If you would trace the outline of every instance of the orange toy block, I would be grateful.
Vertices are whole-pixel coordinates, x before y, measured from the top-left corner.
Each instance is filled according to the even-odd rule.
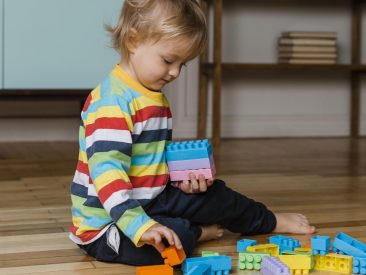
[[[181,264],[186,257],[186,255],[183,249],[182,250],[178,250],[174,247],[176,246],[171,246],[167,248],[161,253],[161,254],[164,259],[165,257],[164,263],[168,265],[173,266]]]
[[[149,266],[146,266],[136,267],[136,275],[173,275],[173,269],[171,266],[167,265],[153,265]]]
[[[308,243],[304,246],[302,247],[305,248],[311,248],[311,243],[310,242]]]

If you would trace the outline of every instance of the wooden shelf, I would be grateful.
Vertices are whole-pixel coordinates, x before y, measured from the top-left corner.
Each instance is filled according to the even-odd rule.
[[[80,110],[81,111],[83,107],[85,101],[88,95],[92,89],[0,89],[0,100],[5,101],[51,101],[55,102],[60,101],[75,101],[79,102]],[[75,115],[53,115],[41,114],[39,115],[35,115],[27,116],[27,118],[62,118],[79,117],[79,114]],[[20,115],[0,116],[1,119],[10,119],[23,117],[25,116]]]
[[[42,100],[50,100],[69,101],[69,100],[73,101],[77,100],[81,101],[85,101],[88,94],[90,93],[91,89],[0,89],[0,100],[21,100],[28,101],[37,100],[35,101]]]
[[[314,71],[321,72],[343,72],[349,74],[350,97],[350,136],[358,139],[360,130],[360,103],[361,99],[360,84],[361,75],[366,72],[366,64],[361,64],[362,18],[362,8],[366,0],[353,0],[349,1],[350,21],[350,40],[351,48],[350,55],[351,59],[350,64],[290,64],[268,63],[226,63],[222,61],[222,20],[224,9],[224,0],[207,0],[201,2],[202,9],[207,17],[213,17],[213,33],[212,46],[213,50],[211,59],[207,49],[200,57],[199,92],[199,98],[197,138],[206,138],[207,114],[208,107],[207,105],[209,81],[212,81],[212,111],[212,141],[215,153],[220,142],[221,134],[221,88],[223,72],[229,70],[244,71],[256,71],[260,72],[271,71],[284,71],[303,72],[305,73]],[[334,1],[311,1],[311,5],[315,2],[322,5],[325,10],[328,5],[332,5]],[[211,6],[214,12],[209,12]],[[259,6],[264,3],[258,3]],[[208,60],[213,60],[213,62],[209,62]]]
[[[267,70],[271,71],[278,70],[308,70],[306,71],[313,70],[338,71],[351,72],[355,72],[366,73],[366,64],[358,64],[360,65],[352,64],[329,64],[331,65],[325,64],[290,64],[268,63],[222,63],[222,70],[239,70],[243,71],[248,70],[246,71],[257,70]],[[214,63],[202,63],[202,69],[208,73],[212,73],[214,67]]]

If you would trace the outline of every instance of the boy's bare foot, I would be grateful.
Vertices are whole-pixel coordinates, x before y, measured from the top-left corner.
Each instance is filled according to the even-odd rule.
[[[203,241],[207,241],[217,239],[223,236],[224,232],[224,230],[220,225],[214,224],[215,225],[201,226],[202,232],[202,233],[199,239],[198,240],[199,242]]]
[[[311,234],[315,232],[316,231],[315,227],[310,225],[307,219],[304,215],[296,213],[274,213],[276,217],[277,221],[277,223],[276,227],[273,232],[280,233],[285,233],[306,234]]]

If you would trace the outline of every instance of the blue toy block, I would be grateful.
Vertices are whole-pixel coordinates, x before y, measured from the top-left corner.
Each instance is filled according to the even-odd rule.
[[[366,257],[366,246],[365,244],[361,242],[342,232],[339,232],[333,241],[333,245],[332,249],[334,252],[338,252],[339,254],[343,254],[355,257]]]
[[[186,160],[205,158],[209,159],[212,154],[212,147],[209,142],[207,138],[203,140],[196,140],[176,142],[172,142],[166,146],[165,154],[166,152],[166,160],[169,162],[173,161]]]
[[[366,258],[358,257],[354,257],[353,260],[353,273],[356,274],[360,274],[365,275],[366,273]]]
[[[316,235],[311,238],[311,245],[312,253],[316,255],[317,254],[322,255],[326,255],[328,252],[330,247],[330,243],[331,241],[329,236],[324,236]]]
[[[246,252],[247,247],[249,246],[253,246],[257,244],[257,241],[255,240],[246,239],[242,239],[242,240],[237,241],[237,252]]]
[[[299,240],[285,236],[279,235],[275,235],[277,236],[271,236],[269,239],[269,243],[278,245],[279,247],[279,251],[280,255],[284,250],[294,251],[295,248],[300,247],[301,247]]]
[[[195,266],[185,275],[211,275],[211,266],[208,264],[201,264],[199,265]]]
[[[191,274],[188,272],[191,272],[196,266],[204,264],[210,266],[211,270],[211,274],[218,274],[227,275],[229,274],[232,267],[232,262],[230,257],[223,255],[218,256],[198,257],[193,258],[189,258],[185,259],[182,265],[182,270],[184,275]]]

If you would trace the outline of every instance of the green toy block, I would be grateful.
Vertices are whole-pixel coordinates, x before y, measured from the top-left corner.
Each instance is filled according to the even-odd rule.
[[[215,256],[219,256],[219,253],[217,252],[205,250],[201,252],[202,257]]]
[[[261,268],[262,261],[263,257],[269,257],[270,255],[270,253],[250,252],[239,252],[239,254],[238,265],[239,269],[258,270],[262,269]]]

